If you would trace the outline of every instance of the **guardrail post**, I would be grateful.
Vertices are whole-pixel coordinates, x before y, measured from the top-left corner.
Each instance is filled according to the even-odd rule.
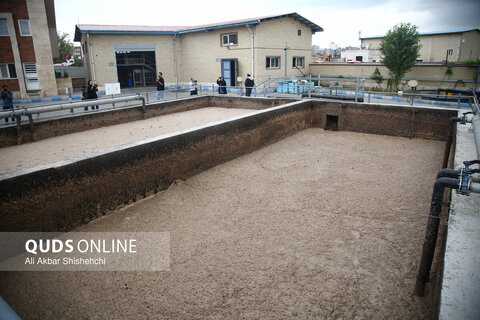
[[[21,130],[21,116],[15,116],[17,125],[17,144],[20,145],[22,141]]]
[[[356,82],[355,97],[355,102],[358,102],[358,95],[359,83],[359,79],[357,76]]]
[[[32,135],[33,142],[34,141],[36,141],[36,132],[34,124],[33,117],[31,114],[28,114],[29,124],[30,124],[30,128]]]

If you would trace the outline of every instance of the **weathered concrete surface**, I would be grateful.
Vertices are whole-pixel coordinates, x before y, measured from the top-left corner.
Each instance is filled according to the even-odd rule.
[[[178,181],[168,189],[74,230],[86,232],[127,231],[169,232],[171,236],[171,266],[168,272],[20,272],[0,273],[0,294],[25,319],[106,319],[420,319],[434,318],[429,299],[412,295],[430,202],[432,184],[441,165],[444,143],[440,141],[413,139],[348,132],[333,132],[310,128],[261,149],[205,171],[184,181]]]
[[[171,101],[159,102],[147,104],[144,111],[141,106],[123,108],[112,110],[103,110],[101,109],[97,112],[91,112],[84,114],[78,112],[73,115],[56,119],[35,121],[33,128],[27,121],[23,120],[19,131],[17,127],[4,127],[0,128],[0,147],[35,141],[57,136],[113,125],[179,112],[193,110],[212,106],[228,108],[238,108],[259,110],[278,105],[292,102],[292,99],[286,99],[231,97],[202,96],[182,99]]]
[[[387,105],[375,105],[361,104],[350,102],[334,102],[314,101],[315,113],[317,117],[316,124],[321,127],[325,127],[326,123],[326,115],[331,115],[338,116],[338,130],[397,136],[413,138],[418,138],[440,140],[446,140],[449,119],[458,115],[456,110],[439,109],[428,107],[411,107]]]
[[[155,117],[114,125],[58,136],[30,143],[5,147],[0,150],[0,175],[11,172],[33,168],[40,165],[47,165],[85,155],[125,144],[139,141],[178,131],[179,131],[253,112],[249,109],[240,109],[228,108],[209,107],[198,109],[173,113]]]
[[[443,279],[441,292],[439,320],[463,319],[479,319],[480,315],[480,238],[480,194],[471,193],[469,197],[452,192],[451,207],[448,223],[448,233],[445,251]],[[463,125],[459,124],[457,128],[455,162],[454,169],[464,168],[463,161],[471,161],[476,158],[475,142],[471,128],[471,124]]]
[[[337,103],[306,100],[254,112],[249,115],[239,117],[195,130],[188,130],[179,134],[162,136],[120,147],[108,152],[100,152],[83,158],[26,172],[3,175],[0,179],[0,192],[2,199],[0,206],[1,231],[65,231],[103,215],[121,205],[166,188],[177,179],[184,179],[204,170],[257,149],[312,126],[324,127],[327,115],[338,115],[339,129],[346,131],[362,131],[379,134],[442,140],[446,138],[446,127],[452,111],[426,108],[377,107],[346,103]],[[258,99],[267,105],[273,102],[268,99]],[[190,108],[189,104],[184,105],[179,102],[179,108]],[[229,104],[229,98],[220,100]],[[154,115],[162,111],[155,108]],[[253,106],[260,104],[253,102]]]
[[[166,188],[177,179],[185,179],[197,173],[221,163],[247,153],[311,126],[311,107],[309,103],[298,102],[288,105],[260,111],[252,115],[239,117],[195,130],[187,130],[181,134],[171,134],[117,148],[114,152],[100,152],[80,160],[74,160],[28,173],[16,173],[4,175],[0,181],[0,192],[2,199],[0,206],[1,231],[64,231],[96,218],[121,205],[137,198]]]

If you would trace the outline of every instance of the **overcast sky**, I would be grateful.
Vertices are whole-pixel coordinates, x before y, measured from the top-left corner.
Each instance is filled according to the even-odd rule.
[[[151,0],[83,0],[76,2],[69,0],[55,0],[57,31],[69,33],[72,41],[76,24],[96,24],[174,26],[185,26],[205,24],[248,18],[296,12],[325,29],[313,35],[313,44],[328,48],[333,41],[338,47],[359,46],[358,34],[360,30],[362,37],[383,35],[396,24],[403,22],[409,22],[418,26],[420,32],[445,31],[480,28],[480,1],[476,0],[331,0],[291,0],[287,1],[255,0],[238,0],[234,1],[218,0],[173,1]]]

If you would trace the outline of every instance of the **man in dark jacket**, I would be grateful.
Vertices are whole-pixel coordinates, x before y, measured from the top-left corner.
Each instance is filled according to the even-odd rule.
[[[245,81],[246,92],[246,96],[250,96],[251,94],[252,88],[253,88],[255,84],[253,78],[250,74],[247,74],[247,79]]]
[[[3,111],[8,111],[13,110],[13,97],[12,92],[8,90],[7,85],[3,85],[2,89],[3,89],[1,93],[1,97],[3,101]],[[5,122],[8,122],[8,118],[5,118]],[[16,118],[12,117],[12,121],[15,121],[15,119]]]
[[[97,99],[98,97],[97,93],[98,89],[98,88],[97,84],[94,84],[92,80],[89,80],[87,88],[87,99]],[[91,108],[92,110],[97,109],[100,107],[97,105],[95,106],[91,106]]]
[[[163,100],[164,98],[165,83],[162,72],[159,72],[156,80],[157,86],[156,100]]]
[[[226,82],[222,76],[220,76],[217,81],[217,85],[219,86],[218,92],[220,93],[218,94],[226,94],[227,92],[226,86]]]

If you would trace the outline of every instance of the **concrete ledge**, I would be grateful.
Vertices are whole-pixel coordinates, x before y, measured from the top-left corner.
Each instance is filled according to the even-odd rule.
[[[0,176],[0,193],[2,197],[0,204],[0,231],[67,231],[118,208],[122,205],[167,188],[177,179],[184,179],[216,165],[253,151],[295,133],[313,126],[325,127],[327,116],[338,115],[338,126],[341,130],[442,140],[446,140],[448,121],[456,111],[392,106],[368,106],[351,103],[328,102],[315,100],[304,100],[255,112],[251,114],[146,140],[48,166],[7,174]],[[231,106],[237,103],[254,108],[260,108],[273,103],[270,99],[244,99],[230,101],[218,97],[210,102],[218,105],[227,104]],[[197,108],[187,102],[172,106],[153,106],[145,113],[158,114],[177,108]],[[208,99],[190,99],[202,106]]]
[[[0,147],[2,147],[35,141],[76,132],[84,131],[96,128],[113,125],[179,112],[187,111],[212,106],[231,108],[239,108],[260,110],[273,106],[294,101],[289,99],[253,98],[231,97],[202,96],[148,104],[144,113],[141,106],[138,106],[99,111],[84,114],[78,113],[55,119],[40,120],[34,123],[33,128],[27,121],[23,120],[19,130],[17,126],[4,127],[0,128]]]
[[[274,142],[286,136],[310,127],[311,111],[311,103],[297,102],[285,106],[259,111],[253,115],[239,117],[209,125],[132,144],[106,152],[94,154],[87,157],[33,170],[0,176],[0,191],[2,198],[0,209],[1,231],[66,231],[115,209],[121,205],[169,187],[177,179],[185,179],[199,172]]]

